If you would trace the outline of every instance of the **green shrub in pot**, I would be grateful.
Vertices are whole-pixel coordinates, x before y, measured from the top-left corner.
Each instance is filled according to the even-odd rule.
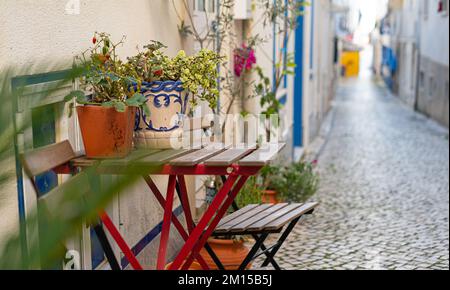
[[[298,162],[300,163],[295,163],[290,166],[283,168],[281,172],[282,178],[278,179],[281,182],[277,182],[276,187],[277,192],[278,192],[283,200],[290,202],[305,202],[315,194],[318,188],[319,182],[319,178],[318,174],[314,172],[314,164],[305,162]]]

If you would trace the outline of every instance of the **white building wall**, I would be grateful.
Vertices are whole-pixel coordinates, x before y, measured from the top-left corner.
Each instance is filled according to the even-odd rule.
[[[334,94],[334,87],[336,80],[335,68],[333,63],[335,27],[334,18],[332,12],[332,1],[326,0],[314,0],[314,7],[310,6],[306,9],[304,16],[304,87],[303,98],[304,146],[306,147],[313,142],[319,131],[322,122],[331,105],[331,100]]]
[[[420,7],[421,11],[420,26],[420,39],[421,55],[439,64],[449,66],[449,13],[438,13],[438,4],[439,0],[422,0]],[[425,15],[425,9],[428,9],[428,16]],[[423,7],[428,4],[428,8]]]
[[[448,0],[442,0],[447,2],[447,11],[438,12],[438,8],[439,0],[423,0],[419,6],[419,33],[420,45],[419,68],[418,84],[417,105],[418,110],[436,120],[445,126],[449,127],[449,21]]]
[[[398,62],[397,71],[394,76],[394,90],[405,103],[446,126],[449,124],[449,103],[448,94],[449,78],[448,74],[449,56],[449,15],[448,10],[439,12],[439,0],[391,0],[388,18],[391,25],[391,33],[389,42],[384,43],[394,49]],[[448,0],[442,0],[448,4]]]

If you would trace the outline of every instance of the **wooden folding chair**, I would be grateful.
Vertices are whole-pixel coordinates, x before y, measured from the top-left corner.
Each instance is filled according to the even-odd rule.
[[[312,214],[318,203],[293,203],[291,204],[285,203],[279,204],[270,204],[250,205],[238,210],[222,219],[212,235],[217,237],[234,235],[239,236],[251,235],[255,240],[255,244],[239,267],[239,270],[245,270],[249,263],[253,260],[262,255],[266,255],[266,258],[261,266],[265,267],[270,263],[277,270],[282,270],[275,259],[275,256],[291,232],[302,216]],[[278,234],[281,233],[276,243],[269,247],[263,244],[270,234]],[[224,269],[222,264],[214,259],[215,262],[219,269]],[[261,249],[260,253],[257,252]]]
[[[54,217],[51,211],[61,205],[65,193],[68,188],[78,184],[77,198],[83,199],[90,191],[90,182],[88,176],[84,172],[79,173],[66,182],[45,194],[40,193],[35,181],[35,177],[44,173],[51,171],[68,174],[77,174],[76,170],[70,167],[69,161],[77,157],[69,142],[65,141],[60,143],[50,145],[27,152],[21,155],[21,160],[28,178],[29,178],[37,196],[39,215],[39,219],[50,218],[64,219],[62,222],[70,223],[76,212],[68,212],[63,216]],[[119,270],[121,269],[101,223],[98,221],[93,226],[108,261],[113,270]],[[70,210],[76,211],[76,208],[71,208]]]
[[[297,223],[303,216],[312,214],[319,204],[314,202],[302,204],[301,203],[266,204],[257,205],[253,204],[240,209],[234,200],[232,204],[234,212],[221,220],[214,232],[213,236],[218,237],[241,236],[252,236],[255,241],[254,245],[238,269],[243,270],[255,259],[262,255],[266,255],[266,258],[261,266],[266,267],[270,263],[277,271],[282,269],[275,260],[275,256],[282,246]],[[225,270],[225,268],[211,247],[204,247],[213,260],[219,270]],[[270,234],[281,234],[274,245],[267,247],[264,243]],[[226,182],[226,176],[221,176],[223,182]]]

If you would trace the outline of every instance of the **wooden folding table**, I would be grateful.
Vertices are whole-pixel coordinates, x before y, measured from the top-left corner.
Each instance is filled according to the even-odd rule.
[[[208,266],[198,252],[206,245],[209,238],[249,177],[257,175],[261,169],[272,161],[283,148],[285,144],[270,144],[264,145],[259,148],[244,146],[238,148],[232,147],[227,147],[222,144],[212,144],[202,149],[159,150],[141,150],[134,152],[125,158],[110,160],[94,160],[81,157],[71,161],[72,166],[79,167],[97,166],[99,174],[122,174],[131,168],[140,173],[164,210],[163,224],[161,234],[157,262],[157,270],[165,270],[167,248],[169,239],[170,227],[172,223],[185,241],[180,251],[168,270],[188,269],[194,260],[197,260],[203,269],[207,270]],[[218,175],[227,177],[223,185],[196,225],[194,223],[190,209],[185,177],[191,175]],[[100,216],[104,224],[134,269],[142,269],[142,267],[122,236],[106,213],[102,212]],[[175,190],[178,192],[185,217],[187,228],[187,232],[173,212],[173,207]],[[152,179],[150,175],[169,175],[166,196],[165,199]]]

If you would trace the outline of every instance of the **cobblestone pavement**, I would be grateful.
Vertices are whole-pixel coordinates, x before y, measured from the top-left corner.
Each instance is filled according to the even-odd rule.
[[[295,229],[276,258],[284,269],[449,269],[449,150],[448,131],[402,105],[400,101],[369,80],[357,80],[341,84],[335,103],[332,125],[327,141],[319,157],[319,170],[321,177],[321,186],[314,199],[322,204],[313,215],[304,219]]]

